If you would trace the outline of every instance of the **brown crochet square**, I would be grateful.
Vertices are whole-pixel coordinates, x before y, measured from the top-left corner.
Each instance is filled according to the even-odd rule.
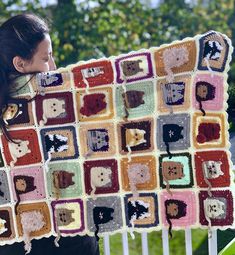
[[[15,233],[14,226],[13,222],[12,211],[11,207],[1,207],[0,210],[0,220],[2,220],[7,221],[4,224],[4,226],[7,230],[1,234],[0,235],[0,241],[2,241],[12,239],[15,237]]]

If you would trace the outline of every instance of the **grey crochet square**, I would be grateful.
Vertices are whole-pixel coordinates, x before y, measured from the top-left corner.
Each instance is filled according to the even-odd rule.
[[[11,201],[10,196],[9,188],[7,179],[7,175],[5,171],[1,170],[0,171],[0,205],[8,203]]]
[[[157,141],[157,146],[160,151],[167,151],[167,143],[169,146],[169,150],[172,151],[182,150],[186,149],[190,147],[190,115],[188,114],[168,114],[170,115],[166,115],[158,117],[157,122],[157,135],[156,133]],[[166,133],[170,133],[168,141],[166,137]],[[171,131],[171,126],[173,126],[173,128]],[[172,139],[171,143],[169,140]]]
[[[97,219],[93,218],[95,217],[95,212],[94,210],[101,208],[105,208],[105,212],[106,211],[102,217],[105,219],[105,217],[109,219],[107,223],[100,223],[99,226],[99,231],[100,233],[105,232],[112,232],[119,229],[123,227],[123,221],[121,205],[121,201],[119,197],[111,196],[107,197],[100,197],[95,199],[95,200],[91,198],[87,200],[87,220],[88,228],[91,232],[95,232],[96,230],[96,226],[95,222],[97,222]]]

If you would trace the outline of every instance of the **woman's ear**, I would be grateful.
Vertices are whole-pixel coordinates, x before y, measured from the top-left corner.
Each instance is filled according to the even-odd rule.
[[[19,56],[15,56],[13,59],[13,64],[16,70],[21,73],[26,73],[26,71],[27,61],[23,59]]]

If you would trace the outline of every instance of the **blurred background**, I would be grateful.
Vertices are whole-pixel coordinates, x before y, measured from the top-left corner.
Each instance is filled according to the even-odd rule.
[[[177,39],[182,39],[188,36],[192,37],[199,33],[204,33],[210,30],[216,30],[225,34],[231,38],[234,46],[235,40],[235,0],[137,0],[85,0],[0,0],[0,24],[13,15],[24,12],[32,12],[37,14],[46,19],[50,23],[55,59],[58,67],[65,66],[72,63],[93,58],[107,57],[143,48],[148,48],[154,46],[158,46],[164,43],[169,43]],[[228,109],[231,139],[232,145],[235,146],[235,58],[233,58],[229,75],[229,92]],[[193,230],[193,246],[194,254],[199,255],[207,254],[207,232],[202,230]],[[184,231],[179,231],[174,233],[174,237],[170,242],[171,254],[180,255],[184,254]],[[161,254],[161,233],[155,233],[149,234],[149,242],[150,254]],[[121,235],[116,235],[111,238],[111,254],[122,255]],[[130,255],[134,255],[141,254],[141,245],[140,236],[136,233],[136,240],[129,242],[130,248]],[[234,231],[218,232],[219,250],[224,246],[225,240],[228,241],[234,237]],[[231,151],[235,155],[234,151],[234,146]],[[101,251],[103,250],[101,241]]]

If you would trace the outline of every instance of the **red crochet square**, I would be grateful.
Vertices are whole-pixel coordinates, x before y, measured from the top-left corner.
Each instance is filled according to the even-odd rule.
[[[19,144],[15,144],[11,142],[8,142],[6,138],[3,136],[1,136],[3,147],[5,157],[7,165],[11,165],[12,168],[15,164],[15,166],[28,165],[41,162],[42,157],[41,156],[38,139],[36,131],[32,129],[28,129],[24,130],[20,130],[10,131],[10,137],[17,142],[21,141],[20,144],[23,147],[15,149]],[[16,159],[15,163],[12,166],[12,162]]]
[[[87,194],[91,194],[93,190],[94,194],[98,194],[111,193],[118,192],[119,188],[118,178],[118,174],[117,161],[113,159],[109,159],[107,160],[85,161],[84,166],[84,173],[85,189]],[[95,187],[95,190],[91,187]]]
[[[61,93],[55,93],[47,94],[44,96],[39,95],[36,99],[36,112],[38,123],[38,124],[43,125],[52,125],[68,123],[74,122],[75,120],[73,105],[73,96],[71,92],[63,92]]]
[[[72,69],[74,80],[75,87],[80,88],[84,88],[86,87],[86,83],[84,82],[83,77],[88,82],[89,86],[89,87],[93,87],[103,85],[109,84],[113,83],[114,78],[112,66],[110,61],[106,60],[102,60],[104,61],[96,61],[88,64],[80,65]]]
[[[213,187],[225,187],[230,186],[229,164],[227,155],[225,151],[204,151],[200,152],[196,152],[195,157],[194,155],[195,161],[195,168],[197,184],[200,187],[204,188],[208,187],[208,185],[205,181],[204,176],[204,169],[203,164],[205,164],[205,162],[212,161],[221,162],[220,167],[221,172],[219,176],[215,178],[210,178],[208,179],[212,186]]]

